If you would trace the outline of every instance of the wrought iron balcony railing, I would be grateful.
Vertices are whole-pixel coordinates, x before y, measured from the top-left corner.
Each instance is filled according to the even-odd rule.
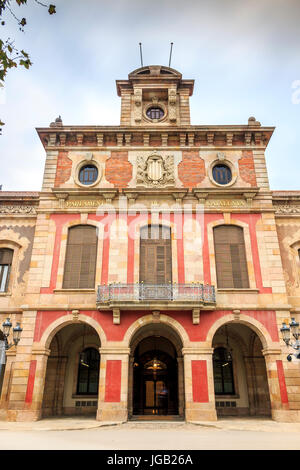
[[[196,284],[149,284],[145,283],[129,284],[123,284],[115,283],[108,285],[99,285],[97,291],[97,304],[110,303],[110,302],[151,301],[173,301],[177,302],[184,301],[204,303],[216,303],[215,287],[210,285]]]

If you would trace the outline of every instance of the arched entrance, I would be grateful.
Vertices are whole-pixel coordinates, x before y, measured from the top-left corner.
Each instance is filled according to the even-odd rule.
[[[99,377],[100,365],[100,353],[99,355],[100,341],[97,333],[90,325],[79,322],[65,326],[56,333],[51,342],[49,348],[51,352],[48,358],[44,390],[42,408],[42,417],[69,415],[96,415],[98,400]]]
[[[271,410],[269,389],[266,368],[265,359],[262,353],[263,346],[259,337],[251,328],[246,325],[232,322],[221,326],[216,332],[213,339],[213,365],[215,398],[217,414],[219,417],[224,416],[271,416]]]
[[[153,324],[142,327],[135,335],[131,342],[131,355],[129,381],[129,417],[135,418],[144,416],[150,418],[175,417],[183,417],[184,409],[183,362],[181,352],[182,348],[182,344],[176,332],[172,330],[169,326],[161,324]]]

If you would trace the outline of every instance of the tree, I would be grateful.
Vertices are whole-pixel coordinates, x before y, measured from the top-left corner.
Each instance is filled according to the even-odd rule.
[[[16,48],[14,41],[10,37],[5,40],[0,39],[0,86],[3,87],[6,76],[10,68],[21,66],[29,69],[32,64],[29,54],[22,49]],[[27,0],[0,0],[0,26],[5,27],[5,21],[3,18],[4,13],[7,12],[13,16],[16,21],[20,31],[24,32],[27,22],[25,17],[20,18],[13,12],[12,3],[21,7],[27,4]],[[55,5],[42,3],[38,0],[33,0],[37,5],[48,8],[48,13],[51,15],[56,13],[56,9]],[[0,136],[1,134],[1,127],[5,124],[0,120]]]

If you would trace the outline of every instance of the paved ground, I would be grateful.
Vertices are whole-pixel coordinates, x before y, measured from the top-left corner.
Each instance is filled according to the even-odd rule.
[[[285,450],[290,449],[300,450],[300,423],[280,423],[263,419],[223,419],[213,423],[190,424],[182,422],[151,422],[130,422],[122,424],[109,425],[100,423],[90,419],[78,418],[44,419],[34,423],[12,423],[0,422],[0,450],[29,450],[33,449],[54,450],[68,449],[105,450],[128,449],[187,450],[246,449]]]

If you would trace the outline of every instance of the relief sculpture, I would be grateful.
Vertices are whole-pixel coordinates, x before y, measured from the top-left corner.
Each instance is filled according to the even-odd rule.
[[[145,186],[150,187],[173,186],[175,182],[174,175],[174,160],[173,156],[169,156],[163,157],[159,155],[155,152],[148,157],[140,156],[137,159],[137,178],[136,182],[137,186]]]

